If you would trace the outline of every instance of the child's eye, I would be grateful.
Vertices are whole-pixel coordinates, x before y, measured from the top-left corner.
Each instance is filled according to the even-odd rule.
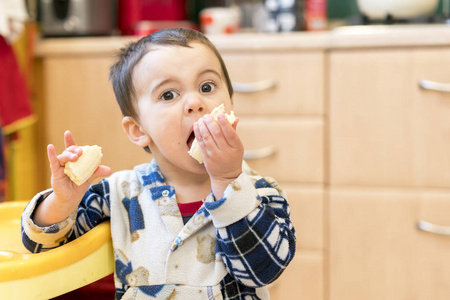
[[[216,85],[212,82],[208,82],[208,83],[203,84],[200,89],[201,92],[204,93],[210,93],[215,90]]]
[[[160,99],[168,101],[168,100],[172,100],[180,95],[176,92],[171,90],[172,91],[167,91],[162,94],[160,98]]]

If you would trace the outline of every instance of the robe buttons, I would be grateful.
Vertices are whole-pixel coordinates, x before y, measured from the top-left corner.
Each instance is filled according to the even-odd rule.
[[[162,190],[162,195],[166,197],[169,195],[169,191],[168,190],[164,190],[163,192]]]

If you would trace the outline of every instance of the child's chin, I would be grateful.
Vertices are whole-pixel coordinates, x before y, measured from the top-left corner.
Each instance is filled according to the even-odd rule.
[[[202,163],[201,165],[199,162],[194,159],[192,159],[192,164],[194,167],[194,173],[199,174],[203,174],[207,173],[206,170],[205,165]]]

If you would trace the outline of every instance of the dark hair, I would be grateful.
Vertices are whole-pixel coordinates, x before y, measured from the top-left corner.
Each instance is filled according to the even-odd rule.
[[[127,47],[121,49],[118,55],[117,62],[113,64],[110,70],[109,78],[112,83],[116,99],[122,112],[123,116],[129,116],[137,119],[137,113],[135,109],[135,90],[132,75],[135,67],[142,57],[146,55],[153,45],[174,46],[190,47],[189,43],[196,42],[200,43],[211,49],[218,58],[224,74],[230,97],[234,94],[231,83],[224,61],[216,48],[208,38],[201,33],[195,30],[182,28],[171,28],[169,29],[162,29],[142,38],[135,42],[130,43]]]

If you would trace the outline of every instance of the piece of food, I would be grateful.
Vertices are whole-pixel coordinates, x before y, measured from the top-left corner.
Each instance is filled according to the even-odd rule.
[[[217,121],[217,116],[221,114],[224,114],[229,123],[232,124],[235,122],[236,118],[234,113],[232,110],[229,115],[225,113],[225,108],[224,104],[222,104],[213,109],[213,110],[210,114],[213,119]],[[196,139],[195,138],[188,153],[201,164],[204,162],[203,159],[200,147]]]
[[[91,146],[80,146],[83,152],[76,162],[68,162],[65,164],[64,173],[75,183],[80,186],[90,178],[100,164],[102,156],[101,147],[95,145]]]

